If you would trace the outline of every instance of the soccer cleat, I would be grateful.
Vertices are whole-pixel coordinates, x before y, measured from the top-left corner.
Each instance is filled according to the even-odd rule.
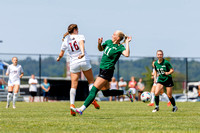
[[[173,107],[172,112],[177,112],[178,108],[177,107]]]
[[[168,107],[171,106],[171,102],[169,101],[167,104]]]
[[[73,111],[80,114],[81,116],[83,112],[78,108],[70,107],[72,111]]]
[[[159,111],[159,107],[157,107],[151,112],[155,112]]]
[[[127,94],[127,95],[130,99],[131,102],[133,102],[133,97],[131,91],[129,90]]]
[[[154,103],[149,103],[148,106],[154,106]]]
[[[6,108],[9,108],[9,105],[7,103]]]
[[[76,116],[76,112],[71,109],[71,107],[75,108],[75,106],[76,105],[72,104],[70,106],[70,112],[72,116]]]
[[[92,103],[96,109],[100,109],[100,107],[96,101],[95,99]]]
[[[13,105],[13,109],[16,109],[16,107],[17,106]]]

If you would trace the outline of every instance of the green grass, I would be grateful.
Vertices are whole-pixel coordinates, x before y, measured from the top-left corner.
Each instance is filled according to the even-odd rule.
[[[166,102],[160,102],[160,111],[152,114],[153,107],[148,107],[147,104],[139,102],[132,103],[130,102],[99,102],[101,109],[99,110],[94,109],[92,105],[84,112],[82,116],[77,115],[76,117],[70,116],[69,106],[69,102],[62,102],[40,103],[32,103],[18,102],[15,110],[12,107],[8,109],[5,108],[6,104],[5,102],[0,102],[0,132],[32,132],[36,133],[41,132],[72,132],[83,133],[110,132],[114,133],[131,132],[200,132],[200,102],[193,103],[189,102],[181,103],[176,103],[179,108],[178,112],[174,113],[171,112],[172,107],[167,107]],[[76,102],[76,106],[80,106],[84,102]]]

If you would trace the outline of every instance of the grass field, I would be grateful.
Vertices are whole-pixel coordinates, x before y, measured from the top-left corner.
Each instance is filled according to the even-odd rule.
[[[200,102],[193,103],[189,102],[181,103],[177,103],[179,108],[178,112],[174,113],[171,112],[172,107],[167,107],[165,102],[160,102],[160,111],[152,114],[153,107],[148,107],[147,104],[139,102],[132,103],[130,102],[98,102],[101,106],[101,110],[96,110],[92,105],[84,112],[82,116],[77,115],[76,117],[71,116],[69,110],[69,102],[62,102],[40,103],[32,103],[18,102],[16,107],[16,109],[11,108],[7,109],[5,108],[6,104],[5,102],[0,102],[0,132],[36,132],[34,133],[43,132],[77,132],[81,133],[88,132],[86,133],[109,132],[117,133],[128,132],[200,132]],[[76,106],[80,106],[84,102],[76,102]]]

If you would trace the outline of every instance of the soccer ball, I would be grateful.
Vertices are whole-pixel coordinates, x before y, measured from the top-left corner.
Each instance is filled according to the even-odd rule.
[[[151,98],[151,94],[150,93],[145,91],[145,93],[144,91],[141,95],[141,101],[146,102],[144,103],[149,102],[150,102]]]

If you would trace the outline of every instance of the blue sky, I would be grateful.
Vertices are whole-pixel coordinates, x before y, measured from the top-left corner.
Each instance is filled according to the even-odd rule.
[[[61,40],[69,24],[74,23],[78,24],[80,33],[86,36],[86,43],[85,45],[87,53],[91,55],[101,55],[102,53],[97,50],[97,41],[98,37],[103,37],[104,41],[111,38],[112,35],[115,30],[122,30],[126,35],[131,35],[133,39],[130,45],[131,51],[131,56],[155,56],[156,49],[163,49],[166,56],[179,57],[199,57],[200,41],[200,0],[122,0],[124,1],[108,0],[95,1],[89,0],[87,1],[79,0],[0,0],[0,40],[3,40],[3,43],[0,43],[0,53],[27,53],[56,54],[60,52]]]

